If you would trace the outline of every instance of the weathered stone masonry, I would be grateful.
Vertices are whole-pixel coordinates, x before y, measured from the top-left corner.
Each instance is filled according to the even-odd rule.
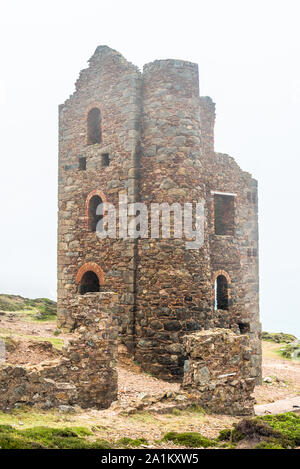
[[[183,337],[183,344],[187,358],[184,365],[184,377],[181,385],[182,389],[197,395],[197,404],[211,412],[235,415],[250,415],[254,413],[254,399],[251,394],[254,390],[255,379],[250,377],[251,371],[251,351],[247,335],[237,335],[232,330],[219,328],[190,334]]]
[[[118,333],[117,320],[112,312],[118,303],[117,294],[108,292],[103,292],[76,296],[71,300],[72,316],[74,327],[72,338],[63,351],[63,357],[53,361],[43,362],[38,365],[17,366],[13,365],[0,365],[0,409],[5,411],[10,410],[19,405],[37,406],[45,408],[57,407],[61,405],[78,405],[84,408],[92,407],[101,408],[107,408],[117,397],[118,390],[116,365],[117,361],[117,337]]]
[[[60,326],[69,329],[74,328],[73,299],[79,292],[102,290],[118,292],[119,301],[112,313],[118,317],[120,339],[146,370],[166,379],[182,379],[185,356],[181,338],[190,332],[217,327],[229,328],[238,333],[249,335],[251,347],[249,375],[259,381],[261,365],[259,307],[258,302],[258,252],[257,183],[250,174],[242,171],[232,157],[214,152],[214,132],[215,108],[211,98],[199,96],[198,68],[196,64],[178,60],[161,60],[145,65],[142,73],[115,51],[105,46],[99,46],[89,62],[89,67],[81,72],[74,93],[59,109],[59,213],[58,240],[58,320]],[[120,194],[128,194],[128,202],[180,202],[178,203],[205,201],[205,240],[201,249],[185,250],[185,239],[99,239],[89,221],[95,203],[100,200],[118,205]],[[99,121],[95,128],[89,127],[89,112],[98,108]]]

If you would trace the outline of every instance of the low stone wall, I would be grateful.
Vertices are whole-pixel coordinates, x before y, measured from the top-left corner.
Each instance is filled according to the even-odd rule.
[[[107,292],[91,293],[81,296],[76,296],[72,301],[72,313],[75,326],[75,330],[69,343],[63,350],[63,355],[60,359],[31,366],[15,366],[7,364],[0,366],[0,410],[9,410],[21,404],[40,406],[44,408],[49,408],[61,405],[79,405],[83,408],[93,407],[100,408],[107,408],[117,397],[117,373],[116,369],[117,357],[117,337],[118,331],[117,318],[113,317],[111,311],[118,301],[118,297],[115,293]]]
[[[250,415],[254,413],[254,399],[252,395],[255,382],[254,378],[250,378],[250,365],[251,351],[249,344],[249,339],[247,335],[239,335],[228,329],[214,329],[194,333],[183,337],[183,343],[187,359],[184,366],[184,377],[181,385],[182,389],[198,396],[197,401],[200,406],[212,412],[233,415]]]

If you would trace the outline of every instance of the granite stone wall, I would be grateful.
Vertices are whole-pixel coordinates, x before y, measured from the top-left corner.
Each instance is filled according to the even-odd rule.
[[[136,357],[144,368],[165,379],[180,379],[183,368],[183,358],[181,346],[181,336],[188,331],[193,331],[205,326],[209,328],[212,324],[211,286],[208,246],[208,233],[205,225],[205,242],[201,249],[190,250],[186,249],[186,242],[189,238],[184,233],[182,239],[154,239],[149,232],[149,239],[140,239],[138,243],[137,298],[136,325]],[[205,205],[205,188],[202,177],[199,96],[198,69],[196,64],[175,60],[164,60],[145,65],[143,73],[143,117],[142,150],[140,168],[141,178],[140,195],[150,211],[152,203],[179,203],[182,208],[186,202],[196,203],[201,202]]]
[[[38,365],[18,366],[6,364],[0,365],[0,409],[6,411],[23,404],[45,408],[57,407],[61,405],[78,405],[84,408],[92,407],[101,408],[107,408],[117,397],[117,373],[116,369],[117,357],[117,337],[118,333],[117,318],[111,312],[118,302],[117,294],[108,292],[102,293],[90,293],[83,296],[77,296],[72,299],[72,313],[74,324],[74,331],[68,345],[64,347],[62,357],[53,361],[43,362]]]
[[[214,329],[194,333],[183,337],[184,350],[187,358],[184,365],[184,375],[181,387],[186,391],[198,396],[198,404],[205,409],[217,413],[233,415],[254,415],[254,399],[252,395],[254,390],[255,380],[250,377],[250,365],[251,350],[250,343],[247,335],[238,335],[228,329]]]
[[[250,375],[260,383],[261,369],[260,323],[259,318],[257,183],[250,174],[242,171],[231,156],[214,152],[215,103],[208,97],[200,97],[197,64],[179,60],[158,60],[144,66],[142,73],[119,53],[105,46],[99,46],[89,62],[89,67],[81,72],[75,91],[60,108],[59,155],[58,298],[58,326],[69,330],[73,327],[72,300],[79,290],[82,273],[90,270],[98,276],[101,291],[109,290],[118,292],[119,302],[112,311],[118,318],[119,338],[145,370],[168,380],[182,380],[184,354],[182,346],[182,336],[190,332],[217,327],[229,328],[240,334],[248,333],[252,350]],[[148,238],[132,239],[128,237],[100,239],[95,232],[90,231],[88,223],[88,202],[94,194],[118,208],[120,196],[128,195],[128,202],[141,202],[146,204],[150,214],[152,203],[202,203],[205,209],[204,226],[204,241],[201,248],[188,250],[185,243],[190,239],[185,233],[182,238],[154,237],[149,227]],[[215,232],[214,194],[232,196],[231,230],[224,235]],[[101,111],[101,143],[89,144],[86,116],[95,107]],[[217,310],[215,302],[215,282],[219,274],[226,278],[228,290],[228,307]],[[78,158],[85,158],[86,169],[82,170]]]

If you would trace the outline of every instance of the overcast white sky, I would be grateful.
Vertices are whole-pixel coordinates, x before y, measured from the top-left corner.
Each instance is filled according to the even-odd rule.
[[[129,60],[139,66],[159,58],[176,58],[197,62],[199,66],[201,95],[210,95],[217,104],[216,150],[232,155],[244,170],[250,171],[259,182],[261,314],[264,329],[271,331],[287,331],[300,336],[299,220],[300,120],[300,4],[299,0],[150,0],[98,0],[0,1],[0,110],[1,150],[0,190],[2,208],[0,238],[0,292],[19,294],[30,297],[56,297],[57,129],[57,107],[74,91],[74,82],[97,46],[105,44],[119,51]]]

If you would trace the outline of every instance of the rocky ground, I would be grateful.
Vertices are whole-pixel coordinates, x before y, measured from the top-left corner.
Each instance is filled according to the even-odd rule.
[[[17,428],[26,428],[35,425],[50,425],[54,427],[77,425],[93,429],[97,436],[112,441],[122,437],[145,438],[149,447],[173,447],[174,443],[158,443],[164,434],[169,431],[184,432],[196,431],[208,438],[216,438],[222,429],[230,427],[240,419],[221,415],[208,415],[196,406],[190,407],[184,395],[179,390],[179,385],[162,381],[142,372],[136,363],[129,359],[124,349],[120,347],[118,371],[119,371],[119,398],[108,410],[81,410],[80,408],[43,411],[28,409],[18,409],[10,414],[0,413],[0,424],[9,424]],[[40,309],[32,305],[31,308],[14,311],[0,311],[0,338],[6,342],[6,361],[15,364],[36,363],[57,358],[63,344],[70,337],[67,333],[57,335],[55,317],[50,317],[45,314],[46,320],[40,317]],[[260,414],[270,413],[270,404],[279,401],[286,400],[284,411],[292,410],[296,411],[300,410],[300,373],[300,362],[284,359],[279,353],[280,344],[263,341],[263,384],[255,388],[255,398]]]

